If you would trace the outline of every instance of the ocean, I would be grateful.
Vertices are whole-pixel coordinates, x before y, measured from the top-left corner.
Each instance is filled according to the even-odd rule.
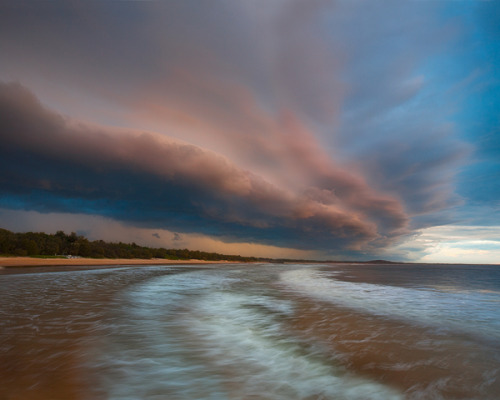
[[[356,399],[461,399],[496,400],[500,398],[500,266],[478,265],[353,264],[242,264],[210,266],[148,266],[42,272],[35,268],[0,271],[0,399],[114,399],[118,400],[159,399],[177,400],[206,399]]]

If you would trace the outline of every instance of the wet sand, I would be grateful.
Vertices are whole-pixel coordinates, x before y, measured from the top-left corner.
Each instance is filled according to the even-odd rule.
[[[162,303],[158,293],[177,295],[164,286],[161,292],[135,291],[147,295],[143,306],[131,311],[127,288],[163,275],[180,275],[191,270],[205,270],[204,266],[187,268],[195,260],[177,268],[126,268],[114,273],[111,263],[105,270],[76,273],[2,276],[0,297],[0,399],[42,400],[47,399],[103,400],[110,397],[111,389],[101,383],[106,379],[112,383],[111,388],[123,386],[128,390],[143,390],[149,393],[163,393],[166,398],[179,398],[175,389],[197,384],[205,375],[193,375],[192,382],[184,377],[171,386],[161,386],[153,377],[168,365],[160,353],[173,344],[180,346],[173,354],[187,348],[191,367],[202,365],[219,378],[227,398],[270,399],[263,386],[262,393],[241,397],[252,388],[248,381],[261,379],[263,370],[269,367],[270,379],[263,382],[274,388],[279,379],[295,376],[296,371],[280,375],[287,362],[316,367],[324,361],[312,362],[307,355],[308,345],[322,353],[314,356],[328,360],[322,370],[341,365],[350,376],[366,378],[395,389],[407,399],[496,399],[492,394],[500,393],[500,380],[496,379],[498,362],[493,355],[499,347],[469,339],[468,335],[443,332],[401,321],[348,309],[285,290],[281,283],[271,283],[274,295],[280,292],[279,299],[292,301],[295,306],[293,314],[279,314],[280,331],[259,330],[260,323],[264,324],[272,310],[255,301],[257,292],[251,292],[238,307],[237,300],[244,296],[248,280],[241,286],[234,286],[234,296],[224,304],[224,293],[216,285],[213,296],[204,297],[203,303],[215,306],[202,309],[190,300],[190,290],[178,303]],[[254,348],[271,343],[276,338],[276,354],[259,361],[259,354],[236,352],[254,339]],[[218,332],[217,318],[236,309],[244,316]],[[26,272],[59,268],[98,269],[87,264],[77,265],[60,267],[38,266],[26,268]],[[257,269],[253,275],[259,293],[266,294],[260,280],[266,272]],[[289,343],[303,343],[302,352],[287,350]],[[318,395],[290,396],[297,399],[337,398]],[[164,327],[173,336],[172,342],[165,342]],[[207,341],[210,337],[221,337],[221,343]],[[108,354],[107,364],[100,357],[102,350]],[[230,346],[238,335],[242,335],[235,348]],[[24,268],[5,268],[0,275],[9,270],[18,271]],[[202,291],[194,281],[192,292]],[[179,280],[174,288],[182,288],[183,281]],[[188,317],[200,323],[193,326]],[[139,351],[138,359],[130,356]],[[159,319],[154,312],[160,309]],[[164,260],[156,260],[160,264],[166,264]],[[146,386],[137,388],[137,382]],[[137,260],[146,263],[153,260]]]
[[[5,279],[0,284],[0,319],[0,400],[103,400],[108,397],[99,391],[97,384],[99,368],[89,368],[88,362],[95,357],[95,348],[99,347],[98,343],[107,333],[107,327],[113,308],[111,301],[118,292],[128,286],[146,279],[149,275],[141,275],[140,268],[134,268],[136,273],[114,275],[111,270],[107,274],[96,275],[92,283],[87,285],[84,279],[72,278],[73,274],[64,274],[63,285],[57,284],[59,278],[53,278],[47,273],[36,279],[22,277],[23,273],[99,269],[103,266],[89,266],[85,259],[59,260],[63,262],[73,261],[77,264],[54,267],[44,264],[54,260],[17,258],[18,266],[1,270],[0,275],[12,273],[17,275],[16,279]],[[41,264],[21,268],[31,261],[41,261]],[[105,261],[114,262],[118,260],[89,260],[94,262]],[[139,263],[152,260],[131,260]]]
[[[313,302],[306,298],[299,298],[300,307],[297,311],[296,317],[288,322],[288,328],[294,333],[308,339],[313,338],[335,354],[348,369],[358,375],[371,377],[382,383],[398,388],[410,398],[420,398],[421,395],[433,398],[431,394],[434,387],[439,386],[440,394],[447,399],[475,399],[479,390],[477,383],[483,381],[482,373],[495,368],[488,356],[487,348],[476,347],[459,336],[453,337],[449,335],[414,326],[408,323],[372,316],[324,303]],[[489,382],[483,385],[489,393],[500,392],[500,382]]]

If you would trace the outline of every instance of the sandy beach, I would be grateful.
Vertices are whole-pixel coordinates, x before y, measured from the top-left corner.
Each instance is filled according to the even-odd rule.
[[[132,266],[129,260],[73,260],[87,265],[40,265],[28,267],[4,267],[0,272],[0,332],[0,399],[59,400],[144,399],[148,398],[205,399],[208,393],[212,398],[335,399],[408,400],[422,398],[496,400],[500,391],[498,350],[497,293],[494,286],[484,286],[472,296],[445,290],[437,293],[434,285],[426,290],[425,282],[438,285],[448,279],[446,272],[453,267],[454,278],[468,281],[479,273],[481,282],[498,282],[498,269],[494,267],[460,266],[424,266],[416,273],[409,265],[340,265],[329,268],[323,265],[241,264],[196,265],[196,261],[170,262],[169,266]],[[395,270],[405,277],[410,287],[392,286]],[[124,267],[109,265],[88,265],[98,261],[121,262]],[[143,264],[151,261],[165,264],[164,260],[134,260]],[[21,265],[39,259],[16,259]]]
[[[153,259],[104,259],[82,258],[52,258],[48,259],[25,257],[0,257],[0,267],[24,267],[53,266],[100,266],[123,265],[141,265],[190,264],[215,264],[230,263],[226,261],[183,260]]]

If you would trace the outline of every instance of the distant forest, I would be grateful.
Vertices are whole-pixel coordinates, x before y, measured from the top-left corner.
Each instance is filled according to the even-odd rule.
[[[16,233],[0,228],[0,255],[9,256],[74,256],[94,258],[119,258],[130,259],[134,258],[147,259],[155,258],[177,260],[187,260],[192,259],[212,261],[239,261],[243,262],[262,261],[271,261],[267,258],[245,257],[237,255],[228,255],[184,249],[151,248],[138,245],[134,243],[130,244],[122,243],[109,243],[102,240],[90,241],[86,238],[73,232],[68,235],[62,231],[52,234],[30,232],[26,233]]]

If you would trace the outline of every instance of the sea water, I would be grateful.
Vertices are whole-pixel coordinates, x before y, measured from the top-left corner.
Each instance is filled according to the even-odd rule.
[[[0,275],[0,398],[163,399],[498,399],[500,395],[500,267],[494,266],[328,264],[292,265],[261,264],[199,268],[164,266]]]

